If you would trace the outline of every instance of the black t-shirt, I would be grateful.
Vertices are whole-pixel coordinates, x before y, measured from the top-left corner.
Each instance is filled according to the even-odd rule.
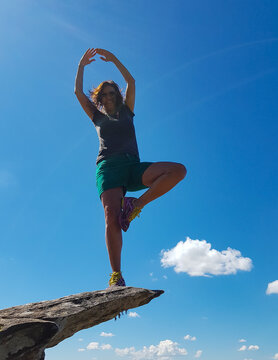
[[[99,152],[97,158],[97,164],[102,160],[109,158],[111,155],[120,154],[124,154],[126,153],[137,156],[139,160],[139,154],[133,120],[134,114],[127,105],[123,104],[120,108],[118,112],[112,117],[107,115],[103,113],[98,110],[95,111],[93,118],[93,122],[95,126],[99,139]]]

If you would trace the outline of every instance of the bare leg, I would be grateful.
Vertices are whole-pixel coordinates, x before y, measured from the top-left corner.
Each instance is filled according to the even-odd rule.
[[[142,208],[147,204],[152,201],[168,192],[170,190],[179,182],[186,176],[186,168],[182,164],[170,162],[159,162],[151,165],[147,168],[143,175],[142,179],[143,185],[150,187],[144,194],[135,201],[135,206]]]
[[[122,233],[118,218],[120,213],[121,205],[121,199],[123,196],[123,191],[121,187],[118,188],[110,189],[103,192],[101,196],[102,203],[104,208],[105,216],[105,221],[106,225],[105,234],[106,244],[109,256],[111,267],[113,272],[117,272],[121,271],[121,261],[122,239]]]

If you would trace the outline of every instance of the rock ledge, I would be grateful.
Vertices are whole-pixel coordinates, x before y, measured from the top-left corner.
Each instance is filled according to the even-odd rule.
[[[144,305],[148,303],[153,299],[161,295],[165,291],[130,287],[115,287],[104,290],[89,292],[66,296],[55,300],[45,301],[18,306],[0,310],[0,360],[43,360],[45,356],[44,350],[54,346],[79,331],[109,320],[115,318],[124,311]]]

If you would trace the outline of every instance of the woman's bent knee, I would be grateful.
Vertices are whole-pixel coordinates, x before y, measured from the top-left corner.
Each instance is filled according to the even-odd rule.
[[[187,169],[186,168],[183,164],[177,163],[176,166],[176,173],[177,177],[181,180],[184,179],[187,173]]]

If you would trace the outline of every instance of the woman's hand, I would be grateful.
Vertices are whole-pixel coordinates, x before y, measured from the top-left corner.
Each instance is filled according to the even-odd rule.
[[[94,60],[94,56],[95,56],[97,52],[96,53],[96,49],[92,48],[92,49],[89,48],[84,54],[81,59],[79,64],[83,66],[85,66],[96,60],[95,58]]]
[[[100,58],[101,59],[106,62],[114,62],[115,58],[116,59],[115,55],[114,55],[110,52],[106,50],[98,48],[94,50],[96,51],[96,53],[100,55],[101,55]]]

